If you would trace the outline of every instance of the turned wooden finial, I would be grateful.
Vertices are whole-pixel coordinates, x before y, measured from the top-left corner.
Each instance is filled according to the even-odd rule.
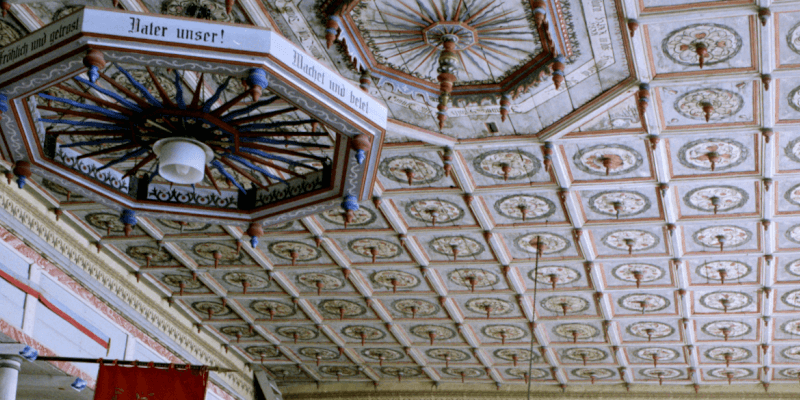
[[[263,90],[265,88],[268,86],[268,79],[266,73],[266,71],[260,68],[253,68],[249,70],[249,74],[246,80],[250,88],[249,88],[248,92],[251,96],[253,100],[257,102],[259,100]]]
[[[767,8],[760,8],[758,12],[758,16],[763,27],[764,26],[765,26],[772,14],[771,12],[772,11]]]
[[[537,28],[541,28],[542,24],[545,22],[547,15],[547,3],[543,0],[536,0],[531,2],[531,6],[533,7],[534,17],[534,21],[537,27]]]
[[[330,15],[326,23],[325,35],[327,48],[330,48],[335,40],[338,39],[339,34],[341,30],[339,25],[340,19],[337,15]]]
[[[445,177],[449,177],[452,171],[453,165],[453,149],[450,147],[445,147],[442,156],[444,173]]]
[[[250,240],[251,245],[254,249],[258,244],[258,238],[265,233],[260,223],[252,222],[245,233],[251,237]]]
[[[565,78],[566,58],[559,54],[551,65],[552,73],[553,73],[552,77],[556,90],[559,90],[561,85],[565,80]]]
[[[96,82],[100,75],[100,70],[104,68],[106,64],[103,53],[100,50],[90,49],[87,53],[83,60],[83,64],[89,69],[88,75],[89,79],[92,83]]]
[[[702,108],[706,122],[710,122],[710,117],[714,110],[714,107],[712,103],[705,101],[704,101],[700,103],[700,104]]]
[[[437,79],[439,82],[440,90],[439,103],[437,107],[437,118],[439,122],[439,130],[443,129],[445,120],[447,119],[446,111],[453,85],[457,79],[455,74],[458,64],[458,56],[455,49],[457,38],[452,35],[445,35],[441,44],[442,50],[439,55],[437,73],[438,71]]]
[[[704,65],[705,60],[709,55],[708,50],[706,44],[702,42],[698,42],[695,46],[695,51],[699,58],[699,67],[702,69]]]
[[[630,33],[630,37],[633,38],[636,30],[638,29],[639,25],[638,21],[635,19],[628,19],[627,24]]]
[[[637,109],[639,113],[641,123],[643,128],[646,129],[646,122],[644,116],[649,105],[650,101],[650,87],[648,83],[643,83],[639,85],[639,89],[637,92]]]
[[[505,122],[510,111],[510,106],[511,100],[509,95],[507,94],[502,94],[499,102],[500,106],[501,122]]]
[[[31,165],[29,161],[23,160],[16,162],[12,170],[13,174],[16,178],[17,186],[21,189],[24,187],[28,180],[32,175]]]
[[[367,153],[371,146],[371,141],[368,135],[364,134],[360,134],[351,139],[351,148],[356,152],[355,156],[358,164],[363,164],[367,157]]]
[[[2,9],[2,16],[6,18],[7,14],[11,7],[11,4],[6,1],[2,0],[0,0],[0,9]]]
[[[770,74],[762,74],[761,76],[761,80],[765,91],[767,91],[769,90],[769,86],[771,82],[772,78]]]
[[[363,91],[368,92],[369,90],[370,85],[371,81],[371,74],[369,70],[363,67],[360,70],[359,82],[359,86]]]

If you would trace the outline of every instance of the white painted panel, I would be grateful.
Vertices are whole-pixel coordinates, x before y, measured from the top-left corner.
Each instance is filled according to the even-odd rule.
[[[93,309],[92,306],[88,305],[47,276],[43,276],[40,283],[41,291],[47,299],[56,304],[63,311],[75,319],[98,336],[105,340],[111,339],[111,350],[107,358],[123,358],[127,338],[127,334],[104,316]]]
[[[57,355],[64,356],[98,358],[107,356],[104,348],[98,343],[90,338],[85,334],[53,312],[45,307],[38,307],[37,310],[35,327],[33,337],[47,347],[54,351]],[[79,364],[77,366],[91,375],[96,375],[98,367],[96,364]]]
[[[167,361],[150,349],[144,344],[140,341],[137,340],[133,359],[141,361],[147,361],[164,362]]]
[[[22,324],[24,304],[25,297],[25,293],[10,284],[4,280],[0,279],[0,318],[15,327],[21,328]]]
[[[25,279],[28,277],[29,263],[25,260],[12,250],[5,246],[0,245],[0,269],[13,275],[17,278]]]

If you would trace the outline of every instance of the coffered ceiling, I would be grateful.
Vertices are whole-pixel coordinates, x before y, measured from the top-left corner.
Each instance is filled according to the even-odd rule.
[[[141,217],[128,237],[117,213],[34,174],[30,187],[65,220],[78,224],[98,250],[115,254],[143,285],[152,285],[198,329],[212,333],[230,354],[265,370],[285,387],[318,382],[401,382],[410,385],[457,382],[523,386],[529,375],[536,385],[681,385],[699,390],[718,385],[796,384],[800,373],[800,224],[800,2],[794,1],[559,0],[514,2],[467,0],[328,2],[239,0],[227,14],[224,4],[208,0],[120,1],[121,9],[263,26],[280,32],[302,49],[365,89],[389,108],[389,122],[371,201],[363,202],[348,225],[340,208],[265,228],[254,248],[244,226],[214,220],[184,221]],[[0,21],[0,43],[5,45],[83,5],[112,8],[110,0],[11,3],[9,16]],[[459,70],[441,122],[438,35],[458,35]],[[535,275],[537,243],[543,243]],[[546,23],[536,22],[542,7]],[[557,89],[552,77],[564,77]]]

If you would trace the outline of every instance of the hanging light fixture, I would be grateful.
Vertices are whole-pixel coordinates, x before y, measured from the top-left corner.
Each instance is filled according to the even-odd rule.
[[[202,181],[204,177],[204,172],[207,165],[213,160],[214,154],[212,150],[208,145],[193,139],[182,137],[174,137],[158,140],[153,145],[153,151],[156,155],[158,159],[158,174],[170,182],[177,184],[194,184]]]

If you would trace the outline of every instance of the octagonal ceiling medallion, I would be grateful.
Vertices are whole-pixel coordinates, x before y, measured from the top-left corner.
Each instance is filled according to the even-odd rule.
[[[800,379],[800,368],[785,368],[780,370],[780,375],[785,377],[791,379],[795,380]]]
[[[471,359],[470,355],[463,351],[454,349],[437,348],[427,350],[425,354],[435,359],[443,361],[446,363],[446,367],[449,367],[449,362],[460,362],[465,361]]]
[[[724,260],[719,261],[714,261],[703,263],[696,268],[696,273],[701,276],[709,280],[719,281],[724,284],[725,280],[737,280],[746,276],[751,272],[751,268],[746,264],[738,261]]]
[[[716,368],[708,370],[708,375],[715,378],[724,379],[730,382],[734,379],[738,379],[748,377],[754,374],[752,370],[744,368],[732,368]]]
[[[464,210],[456,204],[445,200],[435,199],[421,199],[408,203],[406,207],[406,213],[413,218],[420,221],[434,225],[438,223],[442,224],[453,223],[464,217]]]
[[[523,379],[527,382],[530,379],[542,379],[548,376],[550,376],[550,372],[542,369],[535,368],[530,371],[530,375],[528,369],[516,368],[510,368],[506,369],[506,373],[511,376]]]
[[[512,304],[504,300],[493,298],[474,298],[469,300],[465,303],[465,307],[472,312],[482,314],[489,318],[493,315],[495,316],[509,314],[515,309]]]
[[[468,0],[453,2],[439,0],[411,1],[392,1],[381,0],[348,2],[320,1],[317,6],[326,22],[326,42],[329,47],[337,40],[356,70],[360,70],[363,79],[373,78],[406,86],[430,99],[438,99],[439,130],[444,127],[447,107],[452,97],[503,98],[508,101],[509,95],[538,82],[548,64],[556,62],[559,78],[556,84],[563,82],[565,57],[557,54],[572,55],[572,41],[553,41],[548,31],[550,22],[546,16],[548,5],[544,2],[526,2],[502,5],[493,0]]]
[[[593,383],[599,379],[606,379],[610,378],[614,376],[614,372],[612,370],[605,368],[580,368],[572,370],[572,374],[576,377],[585,379],[589,379]]]
[[[800,335],[800,320],[793,320],[786,322],[781,325],[781,330],[786,333],[790,335]]]
[[[316,338],[320,335],[318,332],[308,328],[296,326],[282,326],[284,327],[279,327],[275,330],[278,335],[282,336],[294,341],[295,344],[299,341],[308,341]]]
[[[708,350],[704,353],[707,358],[719,361],[725,362],[727,367],[732,362],[743,361],[751,356],[751,352],[745,348],[739,347],[721,346],[723,347],[714,347]]]
[[[747,193],[741,189],[731,186],[714,185],[694,189],[688,192],[684,197],[684,202],[690,207],[701,211],[717,213],[730,211],[741,207],[747,202],[749,197]]]
[[[715,138],[701,139],[690,142],[681,147],[678,153],[678,161],[687,168],[704,171],[724,171],[735,167],[745,161],[749,154],[746,146],[739,142],[731,139]]]
[[[362,355],[370,359],[379,361],[381,364],[385,361],[393,361],[402,359],[405,356],[400,352],[395,350],[383,348],[369,348],[361,351]]]
[[[664,379],[674,379],[678,378],[683,374],[680,370],[673,368],[646,368],[639,371],[641,375],[646,377],[658,379],[660,384]]]
[[[793,275],[798,276],[800,276],[800,259],[797,259],[787,263],[785,267],[786,271]]]
[[[579,314],[589,309],[589,302],[582,298],[574,296],[561,295],[559,296],[550,296],[542,300],[541,301],[541,306],[547,310],[555,314],[560,314],[565,316],[568,314]]]
[[[670,336],[676,331],[672,326],[664,323],[652,321],[635,322],[626,328],[626,329],[631,335],[646,339],[649,341],[653,339],[658,339]]]
[[[744,105],[744,100],[739,94],[723,89],[697,89],[684,94],[675,101],[674,107],[677,112],[686,118],[710,122],[730,118],[740,111]]]
[[[716,321],[705,324],[700,329],[705,333],[711,336],[720,337],[727,341],[730,338],[735,338],[744,336],[751,332],[752,328],[749,324],[738,321]]]
[[[420,376],[422,373],[418,368],[410,367],[401,367],[388,366],[380,368],[381,373],[385,375],[390,376],[397,377],[401,383],[403,378],[411,378]]]
[[[421,317],[430,316],[440,311],[439,306],[431,302],[419,299],[404,299],[395,301],[392,304],[392,308],[397,311],[406,316],[409,316],[414,319],[419,316]]]
[[[500,7],[492,1],[467,0],[461,3],[432,0],[420,2],[402,1],[381,1],[361,2],[353,10],[351,15],[360,35],[364,38],[376,63],[392,69],[433,83],[437,82],[438,54],[443,48],[444,39],[451,36],[455,43],[455,48],[461,56],[460,61],[465,64],[465,69],[483,71],[480,75],[459,76],[459,85],[471,85],[485,83],[497,83],[532,59],[542,51],[536,30],[531,21],[532,11],[529,6]],[[504,48],[503,52],[495,52],[490,60],[486,59],[486,48]]]
[[[473,162],[473,166],[477,172],[483,175],[497,179],[501,179],[505,181],[529,178],[537,173],[541,167],[541,161],[535,156],[529,153],[519,150],[510,151],[508,150],[496,150],[480,154]]]
[[[456,332],[449,328],[442,326],[425,324],[427,325],[416,325],[410,328],[410,332],[417,337],[430,341],[430,345],[433,345],[434,341],[441,341],[451,339],[456,336]]]
[[[315,360],[318,366],[321,361],[324,360],[328,361],[338,359],[340,356],[340,354],[331,350],[323,348],[309,347],[303,347],[298,350],[298,353],[304,356]]]
[[[610,216],[621,217],[629,217],[637,215],[647,211],[650,207],[650,201],[646,196],[638,192],[632,191],[603,191],[592,196],[588,201],[590,209],[596,213]]]
[[[789,142],[784,149],[784,154],[788,157],[793,161],[800,163],[800,138],[796,138]],[[800,90],[795,89],[792,93],[794,94],[791,102],[789,103],[793,105],[800,111]]]
[[[533,361],[538,360],[538,356],[527,349],[499,349],[494,351],[494,356],[507,361],[511,361],[516,367],[518,362],[523,362],[531,360],[533,357]]]
[[[740,292],[726,291],[716,291],[714,292],[705,294],[700,297],[700,303],[706,307],[718,310],[723,310],[723,312],[739,310],[748,306],[754,301],[749,295]]]
[[[560,337],[569,339],[576,343],[579,340],[589,340],[600,335],[600,331],[592,325],[577,323],[567,323],[565,324],[560,324],[553,328],[553,332]]]
[[[703,228],[697,231],[692,237],[695,242],[706,247],[717,248],[722,251],[725,248],[738,247],[748,242],[752,235],[750,231],[736,226],[726,225],[721,226],[714,226]]]
[[[695,66],[713,65],[727,61],[738,53],[742,46],[742,39],[735,30],[725,25],[710,23],[700,23],[685,26],[675,30],[666,35],[662,43],[662,50],[672,61],[682,65]]]
[[[38,150],[27,154],[17,145],[11,155],[18,167],[20,187],[34,173],[122,213],[125,226],[135,225],[135,212],[181,220],[226,220],[237,223],[258,221],[270,225],[339,206],[347,196],[344,208],[357,208],[354,202],[368,197],[371,184],[386,121],[386,108],[315,60],[291,49],[295,46],[272,32],[245,28],[229,29],[225,38],[223,25],[148,16],[147,23],[163,26],[179,24],[181,28],[198,31],[218,30],[206,45],[216,51],[205,53],[206,61],[198,63],[173,52],[168,59],[159,54],[161,46],[182,45],[181,39],[162,34],[149,43],[137,42],[125,27],[138,20],[123,13],[88,9],[71,14],[51,27],[78,26],[58,41],[74,40],[82,50],[60,57],[67,49],[48,42],[49,57],[35,57],[44,47],[14,62],[16,76],[6,75],[4,91],[12,108],[31,117],[6,123],[4,133],[9,142]],[[204,152],[205,162],[192,155],[199,165],[182,164],[174,171],[175,153],[168,149],[174,143]],[[245,43],[260,43],[259,55],[247,67],[232,61]],[[104,36],[93,44],[105,46],[102,52],[88,45],[88,34]],[[287,75],[314,83],[285,85]],[[282,64],[266,63],[267,53],[282,60]],[[47,78],[56,69],[61,71],[58,82]],[[137,50],[132,52],[122,44],[128,40]]]
[[[340,289],[344,286],[344,282],[339,278],[328,274],[313,272],[300,274],[296,278],[297,282],[304,286],[313,290],[317,290],[319,294],[324,289],[328,291]]]
[[[608,353],[600,349],[592,348],[571,348],[563,350],[563,356],[571,360],[582,362],[585,366],[587,362],[596,362],[604,360],[608,357]]]
[[[556,209],[552,201],[540,196],[532,195],[510,195],[500,199],[495,203],[494,208],[499,214],[511,219],[524,221],[529,220],[546,219],[555,213]]]
[[[454,261],[459,257],[474,257],[484,252],[484,246],[471,238],[463,236],[444,236],[442,237],[438,237],[430,241],[429,246],[434,252],[453,258]]]
[[[781,351],[781,355],[789,359],[796,360],[800,360],[800,346],[793,346],[785,349]]]
[[[361,325],[352,325],[344,327],[341,331],[341,333],[348,337],[353,339],[360,340],[363,346],[367,340],[372,341],[383,339],[386,335],[383,331],[369,326]]]
[[[246,352],[254,357],[260,358],[263,363],[265,358],[270,358],[279,357],[280,353],[278,352],[277,348],[273,347],[255,346],[251,346],[246,348]]]
[[[654,294],[646,294],[630,293],[632,294],[627,294],[621,297],[618,301],[619,306],[625,309],[632,311],[640,312],[643,314],[649,312],[654,312],[663,310],[670,306],[671,302],[666,298],[662,296]]]
[[[496,274],[482,269],[466,268],[461,268],[448,273],[448,278],[457,285],[467,287],[474,292],[476,288],[481,288],[492,287],[498,283],[500,279]]]
[[[677,351],[669,348],[657,347],[645,347],[634,351],[634,354],[637,358],[651,362],[657,367],[658,362],[671,361],[677,359],[679,355]]]
[[[379,165],[379,170],[382,175],[392,180],[410,185],[425,185],[442,179],[444,175],[444,170],[438,165],[428,160],[411,155],[397,156],[384,158]]]
[[[576,281],[582,276],[579,272],[571,268],[562,266],[540,266],[536,272],[535,280],[539,283],[550,284],[554,290],[557,285],[566,285]],[[534,271],[530,271],[530,278],[534,279]]]
[[[638,288],[642,282],[651,282],[660,279],[664,274],[663,269],[655,265],[642,263],[627,263],[625,264],[620,264],[612,269],[612,275],[621,280],[631,282],[635,282]]]
[[[392,270],[377,271],[372,275],[371,280],[375,283],[383,287],[388,288],[395,292],[399,289],[411,289],[418,286],[420,282],[419,278],[407,272]]]
[[[514,243],[522,250],[529,253],[536,254],[541,241],[542,255],[554,254],[563,252],[569,248],[571,244],[569,240],[560,235],[553,233],[538,232],[521,235],[514,240]]]
[[[638,230],[631,229],[616,231],[606,234],[601,240],[603,244],[612,249],[626,251],[630,254],[635,251],[643,251],[651,249],[657,246],[660,241],[658,237],[649,232]]]
[[[522,329],[516,326],[510,325],[488,325],[483,327],[481,331],[485,336],[498,340],[504,345],[507,341],[515,341],[527,337],[527,333]]]
[[[638,169],[643,163],[643,157],[635,150],[627,146],[612,144],[610,145],[598,145],[587,148],[581,149],[573,155],[573,161],[577,168],[584,172],[592,175],[609,176],[623,175]]]
[[[222,276],[223,281],[233,286],[242,288],[244,294],[246,294],[248,289],[253,290],[267,289],[271,284],[269,279],[253,274],[241,272],[230,272],[232,273],[227,273]]]

